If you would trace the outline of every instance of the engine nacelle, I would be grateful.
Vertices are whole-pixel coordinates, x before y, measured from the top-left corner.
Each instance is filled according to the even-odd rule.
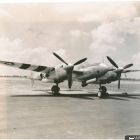
[[[99,78],[98,78],[97,82],[103,84],[110,83],[117,80],[118,77],[116,72],[112,71],[107,72],[104,76],[103,76]]]

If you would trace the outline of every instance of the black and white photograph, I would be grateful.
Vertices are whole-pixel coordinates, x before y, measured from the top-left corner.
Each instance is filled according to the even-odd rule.
[[[140,140],[140,1],[83,1],[55,2],[4,2],[0,3],[0,139],[113,139]]]

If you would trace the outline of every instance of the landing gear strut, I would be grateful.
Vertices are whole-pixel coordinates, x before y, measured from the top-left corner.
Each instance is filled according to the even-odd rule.
[[[53,85],[51,89],[52,93],[52,95],[60,95],[59,90],[60,92],[60,89],[58,85]]]
[[[97,96],[100,98],[107,97],[110,95],[107,93],[107,88],[104,86],[100,86]]]

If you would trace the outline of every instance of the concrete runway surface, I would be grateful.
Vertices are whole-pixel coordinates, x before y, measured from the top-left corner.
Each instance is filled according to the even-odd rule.
[[[30,87],[30,80],[22,78],[2,78],[1,76],[0,81],[0,138],[17,139],[22,139],[26,138],[31,139],[39,139],[37,138],[46,139],[50,139],[48,138],[57,139],[55,138],[64,139],[62,138],[69,139],[69,138],[76,139],[91,139],[110,139],[124,139],[125,135],[140,134],[140,93],[134,94],[131,90],[130,96],[126,97],[122,96],[121,93],[113,92],[108,93],[112,94],[109,98],[103,99],[98,99],[95,94],[95,89],[97,89],[97,86],[92,85],[87,88],[81,88],[79,83],[74,83],[73,89],[77,91],[61,91],[62,95],[58,97],[55,97],[50,94],[48,89],[53,85],[39,82],[36,82],[33,88]],[[137,87],[137,91],[140,91],[140,83],[135,84],[125,84],[122,86],[136,89]],[[63,89],[67,89],[67,82],[59,85]],[[108,88],[111,89],[116,89],[116,85],[113,85]]]

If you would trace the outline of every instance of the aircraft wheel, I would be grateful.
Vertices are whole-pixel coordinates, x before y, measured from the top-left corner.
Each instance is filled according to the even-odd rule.
[[[129,93],[125,92],[121,94],[124,96],[128,96],[128,94]]]
[[[103,97],[102,92],[99,90],[97,94],[98,97],[101,98]]]
[[[110,94],[107,93],[107,88],[105,86],[101,86],[99,89],[98,94],[97,94],[99,98],[106,97]]]
[[[53,85],[51,89],[53,95],[60,95],[59,90],[60,92],[60,88],[56,85]]]
[[[100,90],[105,93],[106,93],[107,89],[105,86],[102,86],[98,89]]]

